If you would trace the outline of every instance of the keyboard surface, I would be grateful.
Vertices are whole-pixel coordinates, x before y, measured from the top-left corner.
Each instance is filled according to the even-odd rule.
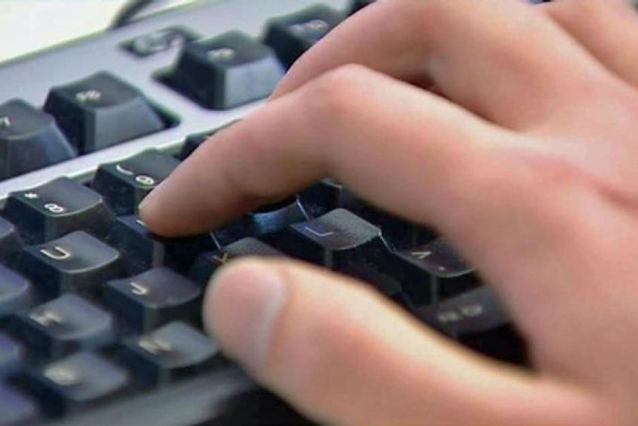
[[[297,425],[310,424],[275,397],[259,387],[223,356],[217,344],[202,332],[200,302],[210,276],[222,265],[240,256],[281,256],[301,259],[361,279],[431,327],[469,347],[492,357],[526,366],[526,348],[496,296],[445,240],[426,227],[406,222],[368,204],[339,183],[328,178],[275,205],[265,206],[207,234],[181,239],[164,239],[151,234],[136,216],[138,203],[212,134],[240,119],[263,102],[293,62],[341,21],[373,1],[323,0],[208,0],[138,21],[128,26],[0,66],[0,348],[0,426],[41,425]]]

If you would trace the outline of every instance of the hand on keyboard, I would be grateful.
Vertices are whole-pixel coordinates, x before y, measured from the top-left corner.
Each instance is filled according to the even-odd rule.
[[[638,144],[638,63],[628,58],[638,45],[638,22],[626,0],[562,0],[535,9],[518,1],[399,0],[379,2],[337,28],[293,66],[267,105],[243,121],[219,133],[201,147],[146,199],[140,213],[151,230],[167,236],[194,234],[216,227],[241,213],[293,193],[329,175],[377,205],[416,222],[433,226],[454,244],[504,300],[529,343],[537,373],[531,374],[490,361],[448,342],[353,280],[284,260],[244,260],[224,268],[211,285],[204,314],[208,329],[216,335],[226,351],[261,381],[314,419],[334,425],[636,425],[638,420],[634,399],[638,386],[634,365],[637,354],[638,198]],[[331,228],[324,223],[310,230],[316,239],[331,237]]]

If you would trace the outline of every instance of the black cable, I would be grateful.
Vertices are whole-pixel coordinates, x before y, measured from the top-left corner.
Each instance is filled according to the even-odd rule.
[[[119,28],[124,26],[128,24],[145,9],[157,0],[133,0],[128,3],[125,6],[118,14],[113,21],[110,28]]]

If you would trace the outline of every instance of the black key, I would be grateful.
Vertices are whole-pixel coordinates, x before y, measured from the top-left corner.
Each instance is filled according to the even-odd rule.
[[[180,271],[187,271],[199,254],[214,248],[213,239],[208,235],[170,239],[156,236],[149,232],[145,225],[136,216],[121,216],[116,222],[106,241],[120,251],[125,261],[128,274],[137,274],[155,267],[167,266]]]
[[[253,256],[279,257],[284,256],[281,252],[255,238],[247,237],[226,246],[222,249],[200,255],[192,267],[190,273],[191,278],[201,285],[206,285],[213,274],[217,269],[232,260],[240,257]]]
[[[75,157],[75,151],[55,123],[53,117],[20,100],[13,100],[0,105],[0,149],[2,153],[0,157],[0,179],[5,179],[61,162]]]
[[[196,320],[199,314],[202,292],[201,288],[188,279],[166,268],[156,268],[134,277],[109,282],[104,291],[103,301],[109,308],[134,326],[136,330],[144,332],[174,320]]]
[[[308,213],[313,217],[317,217],[337,208],[344,208],[380,228],[386,240],[398,249],[413,247],[419,244],[423,241],[428,242],[434,238],[433,233],[429,230],[388,213],[372,205],[361,199],[341,184],[332,180],[326,179],[310,187],[301,194],[301,202]]]
[[[161,29],[145,35],[139,36],[134,39],[124,43],[122,47],[138,57],[143,58],[150,56],[172,49],[180,47],[199,38],[199,36],[189,29],[184,27],[179,26]]]
[[[179,156],[180,160],[185,160],[187,158],[208,139],[213,136],[226,129],[238,122],[240,120],[234,120],[229,123],[223,126],[212,131],[204,132],[191,135],[188,136],[185,141],[181,152]]]
[[[32,246],[25,249],[20,260],[19,269],[26,275],[42,290],[49,294],[58,295],[67,292],[75,292],[92,294],[99,291],[101,286],[109,280],[119,277],[122,273],[122,259],[118,251],[82,231],[77,231],[61,238],[41,245]]]
[[[351,10],[351,14],[353,14],[373,3],[377,0],[354,0],[352,3]]]
[[[0,319],[19,310],[27,306],[32,297],[32,284],[25,278],[12,270],[0,265]]]
[[[275,247],[292,256],[336,270],[342,270],[349,267],[354,263],[363,264],[377,261],[388,253],[387,247],[381,235],[381,231],[376,227],[348,211],[343,209],[337,209],[310,221],[291,225],[286,230],[272,235],[267,238]]]
[[[265,36],[265,43],[273,48],[282,63],[288,68],[306,51],[310,48],[341,22],[343,16],[335,10],[327,6],[317,5],[305,9],[297,13],[269,20],[267,32]]]
[[[462,259],[455,249],[442,239],[437,239],[431,243],[398,253],[399,257],[407,262],[411,267],[404,279],[404,287],[409,294],[415,295],[419,294],[423,287],[423,282],[428,274],[431,278],[431,283],[438,299],[445,299],[475,288],[480,285],[480,281],[474,272],[473,268]]]
[[[30,389],[42,403],[45,411],[55,416],[69,413],[108,399],[125,389],[129,382],[129,372],[93,353],[79,353],[46,365],[41,370],[29,374],[27,385]]]
[[[14,254],[20,251],[22,247],[22,242],[19,236],[16,228],[13,224],[1,217],[0,218],[0,260],[7,262],[12,259]]]
[[[35,420],[39,415],[39,408],[35,402],[9,385],[0,382],[0,426],[17,426]]]
[[[192,327],[182,322],[173,322],[155,331],[139,337],[130,338],[124,342],[121,359],[134,373],[141,384],[149,386],[163,384],[190,375],[221,361],[219,348],[213,341]]]
[[[416,316],[432,327],[453,338],[471,348],[493,357],[506,361],[517,363],[526,363],[525,344],[520,336],[511,325],[510,317],[494,292],[485,286],[459,295],[436,304],[415,310]]]
[[[117,162],[101,165],[98,170],[93,180],[92,187],[104,196],[109,206],[114,210],[117,215],[122,215],[135,213],[140,202],[179,165],[179,161],[170,155],[154,150],[147,150],[133,157]]]
[[[167,84],[206,108],[220,110],[230,109],[268,96],[284,75],[284,71],[271,48],[238,31],[232,31],[211,39],[194,42],[186,45],[174,69],[162,80]]]
[[[20,370],[24,361],[25,353],[23,346],[15,340],[4,333],[0,332],[0,380],[11,376]]]
[[[136,88],[106,72],[100,72],[80,81],[52,89],[46,101],[44,109],[55,117],[58,123],[71,142],[82,153],[88,153],[143,136],[163,130],[166,126],[163,119]]]
[[[80,297],[71,293],[34,308],[28,312],[17,315],[11,325],[12,331],[22,339],[38,356],[57,357],[72,352],[82,350],[91,350],[105,346],[113,342],[115,337],[115,323],[111,314]]]
[[[81,184],[69,178],[62,177],[36,188],[10,194],[2,215],[15,224],[21,235],[27,243],[34,244],[57,238],[77,230],[84,230],[98,237],[106,236],[111,225],[114,220],[114,215],[107,207],[101,195]]]

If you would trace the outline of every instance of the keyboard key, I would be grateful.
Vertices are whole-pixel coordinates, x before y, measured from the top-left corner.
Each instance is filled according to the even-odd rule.
[[[107,207],[101,195],[72,179],[62,177],[36,188],[10,194],[2,215],[16,225],[25,241],[30,244],[37,244],[57,238],[77,230],[84,230],[98,237],[106,236],[115,216]]]
[[[13,259],[13,255],[21,250],[22,246],[22,242],[15,226],[4,218],[0,217],[0,260],[6,262]]]
[[[397,217],[378,208],[361,199],[341,184],[330,179],[326,179],[314,185],[302,192],[301,196],[301,203],[309,214],[313,217],[317,217],[337,208],[346,209],[378,227],[382,230],[384,238],[395,248],[400,249],[414,247],[424,240],[428,242],[434,238],[433,233],[424,228]]]
[[[168,266],[180,271],[187,271],[198,255],[214,248],[213,241],[209,235],[170,239],[157,236],[150,233],[144,224],[134,215],[120,217],[116,222],[106,241],[120,251],[125,261],[126,270],[130,274],[137,274],[156,267]]]
[[[273,90],[284,75],[284,71],[271,48],[238,31],[232,31],[211,39],[194,42],[186,45],[174,69],[163,79],[166,83],[206,108],[220,110],[227,110],[268,96]]]
[[[472,267],[467,264],[454,249],[444,239],[438,239],[428,244],[397,253],[399,257],[412,265],[404,280],[406,291],[415,295],[420,291],[426,275],[430,275],[432,284],[437,298],[444,299],[460,294],[475,288],[481,284]]]
[[[122,47],[130,52],[134,55],[140,58],[144,58],[172,49],[180,47],[199,38],[199,36],[189,29],[181,26],[161,29],[145,35],[139,36],[134,39],[124,43]]]
[[[234,120],[229,123],[223,126],[212,131],[204,132],[191,135],[188,136],[185,141],[181,152],[179,156],[180,160],[185,160],[187,158],[209,138],[224,130],[237,123],[240,120]]]
[[[153,332],[126,340],[124,344],[121,359],[135,374],[138,382],[145,386],[161,385],[186,376],[194,374],[203,369],[221,361],[220,351],[217,345],[207,337],[187,324],[180,322],[173,322]]]
[[[147,150],[133,157],[120,161],[100,166],[93,180],[92,188],[104,196],[108,205],[114,210],[117,215],[123,215],[135,213],[140,202],[160,183],[172,173],[175,168],[179,165],[179,161],[173,157],[155,150]]]
[[[76,351],[96,349],[107,345],[113,342],[115,337],[115,324],[112,315],[77,295],[69,294],[34,308],[28,312],[20,314],[15,318],[11,325],[12,330],[39,356],[56,357]]]
[[[355,0],[352,2],[351,13],[352,14],[353,14],[373,3],[377,0]]]
[[[22,100],[13,100],[0,105],[0,149],[2,153],[0,160],[0,180],[8,178],[71,159],[75,157],[75,151],[55,123],[52,117],[48,114],[36,109]]]
[[[437,304],[420,308],[415,311],[416,316],[435,329],[455,339],[461,343],[484,354],[506,361],[520,364],[527,362],[527,357],[524,342],[511,324],[510,317],[494,292],[486,286],[460,294]]]
[[[343,209],[337,209],[310,221],[291,225],[285,230],[268,237],[266,240],[271,242],[273,246],[292,256],[336,270],[342,270],[349,267],[354,263],[362,264],[377,260],[381,256],[387,254],[388,250],[379,229],[348,211]]]
[[[0,319],[13,313],[25,307],[31,299],[32,287],[30,281],[12,270],[0,265]]]
[[[62,415],[104,400],[123,390],[129,384],[129,376],[127,371],[120,367],[93,353],[79,353],[44,366],[40,371],[29,374],[27,385],[42,403],[45,411],[53,415]]]
[[[265,38],[265,43],[273,48],[282,63],[288,68],[306,51],[310,48],[341,22],[343,16],[332,8],[322,5],[316,5],[305,9],[297,13],[270,20]]]
[[[32,246],[25,249],[18,268],[35,283],[42,290],[48,294],[59,295],[68,292],[72,292],[92,294],[100,291],[102,285],[109,280],[120,277],[122,273],[122,259],[118,251],[83,231],[77,231],[61,238],[41,245]]]
[[[220,267],[232,260],[240,257],[251,256],[282,257],[284,254],[259,240],[251,237],[247,237],[226,246],[222,249],[200,255],[192,267],[190,273],[191,278],[201,285],[206,285],[215,271]]]
[[[55,117],[72,144],[82,153],[88,153],[162,130],[167,126],[162,118],[136,88],[106,72],[100,72],[80,81],[52,89],[46,101],[44,109]]]
[[[110,281],[105,288],[103,299],[105,305],[135,327],[137,331],[145,332],[174,320],[194,320],[198,318],[200,308],[202,292],[201,288],[191,281],[169,269],[163,268],[156,268],[134,277],[120,280]]]
[[[7,384],[0,383],[0,426],[18,426],[34,420],[39,416],[39,409],[36,403],[28,397]]]
[[[4,333],[0,332],[0,380],[11,376],[20,370],[24,361],[25,353],[23,346],[15,340]]]

